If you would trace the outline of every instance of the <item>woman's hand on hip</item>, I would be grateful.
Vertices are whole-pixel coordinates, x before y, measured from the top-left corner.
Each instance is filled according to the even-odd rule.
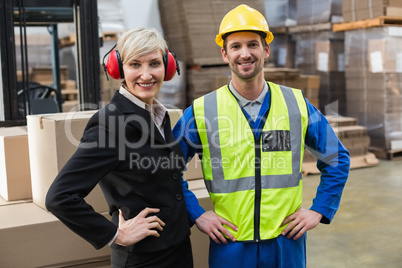
[[[119,211],[119,230],[117,237],[114,242],[119,245],[126,246],[132,245],[140,241],[149,236],[159,237],[160,235],[157,231],[163,231],[163,227],[166,224],[156,216],[147,216],[151,213],[158,213],[161,209],[153,208],[145,208],[135,217],[126,221],[121,211]]]

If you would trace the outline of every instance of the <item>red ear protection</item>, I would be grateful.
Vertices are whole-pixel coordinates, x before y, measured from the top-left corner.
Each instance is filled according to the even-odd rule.
[[[124,77],[123,66],[120,55],[117,49],[115,49],[116,45],[107,53],[106,53],[103,59],[103,63],[104,71],[108,80],[108,74],[115,79],[123,79]],[[164,81],[168,81],[172,79],[175,75],[176,71],[180,76],[180,68],[175,53],[172,51],[167,50],[163,57],[163,61],[165,69],[165,74]],[[105,58],[109,54],[111,55],[108,57],[106,66],[104,62]]]
[[[117,49],[113,49],[110,53],[110,55],[108,58],[106,66],[108,72],[112,78],[117,79],[123,79],[124,77],[123,67],[122,64],[120,55]]]
[[[180,75],[180,67],[176,57],[175,53],[172,51],[167,50],[163,58],[165,69],[165,74],[164,81],[168,81],[172,79],[175,76],[176,70],[179,75]]]

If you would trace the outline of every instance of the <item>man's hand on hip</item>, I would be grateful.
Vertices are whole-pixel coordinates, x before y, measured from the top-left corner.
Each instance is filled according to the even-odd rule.
[[[287,224],[289,225],[281,232],[284,237],[286,234],[289,239],[293,237],[294,240],[296,240],[302,236],[305,232],[314,228],[319,224],[322,218],[322,214],[312,210],[308,210],[300,206],[300,209],[294,213],[286,217],[281,226],[281,227]]]
[[[228,229],[222,225],[225,225],[237,232],[238,228],[230,222],[219,216],[212,210],[204,213],[198,218],[194,221],[199,230],[203,232],[209,236],[214,242],[220,244],[222,243],[227,244],[227,241],[224,235],[234,242],[236,240],[234,236],[230,233]]]

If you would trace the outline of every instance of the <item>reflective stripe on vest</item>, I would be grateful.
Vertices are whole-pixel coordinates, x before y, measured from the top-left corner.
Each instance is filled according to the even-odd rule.
[[[259,139],[255,139],[250,126],[234,96],[230,92],[226,86],[195,100],[193,106],[197,128],[203,148],[202,165],[206,187],[214,204],[216,213],[237,225],[240,230],[236,233],[232,232],[238,241],[269,239],[276,237],[284,229],[280,225],[285,217],[298,209],[301,203],[302,179],[301,168],[302,158],[304,151],[304,139],[307,127],[308,116],[307,107],[301,91],[269,83],[271,98],[271,106]],[[266,145],[270,138],[274,139],[275,133],[279,133],[280,141],[289,139],[289,144],[279,144],[277,151]],[[274,162],[278,159],[283,161],[279,164]],[[268,165],[264,165],[264,161],[268,161]]]
[[[292,174],[278,175],[261,175],[263,189],[276,188],[281,188],[298,186],[302,176],[300,169],[301,156],[300,155],[302,141],[301,140],[296,143],[292,144]],[[236,191],[251,190],[250,185],[253,185],[254,177],[246,177],[236,180],[225,180],[222,165],[216,165],[212,168],[213,180],[207,180],[205,181],[208,191],[212,193],[231,193]],[[293,114],[297,114],[300,116],[292,116],[289,118],[291,126],[295,126],[290,128],[291,136],[302,138],[301,131],[301,117],[297,101],[291,89],[280,85],[288,108]],[[214,157],[214,159],[222,159],[220,147],[211,146],[217,140],[219,140],[218,120],[209,120],[210,128],[207,133],[210,155]],[[218,118],[217,105],[217,92],[215,91],[204,96],[204,106],[209,108],[204,110],[204,118],[214,119]]]

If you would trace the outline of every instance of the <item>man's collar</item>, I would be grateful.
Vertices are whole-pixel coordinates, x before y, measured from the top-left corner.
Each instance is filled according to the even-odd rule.
[[[264,83],[264,85],[263,89],[261,93],[256,100],[252,101],[253,100],[248,100],[242,96],[241,95],[234,87],[232,83],[232,81],[230,81],[229,85],[229,89],[238,100],[241,106],[243,107],[249,104],[250,103],[257,102],[261,104],[262,104],[268,91],[268,87],[267,83]]]

